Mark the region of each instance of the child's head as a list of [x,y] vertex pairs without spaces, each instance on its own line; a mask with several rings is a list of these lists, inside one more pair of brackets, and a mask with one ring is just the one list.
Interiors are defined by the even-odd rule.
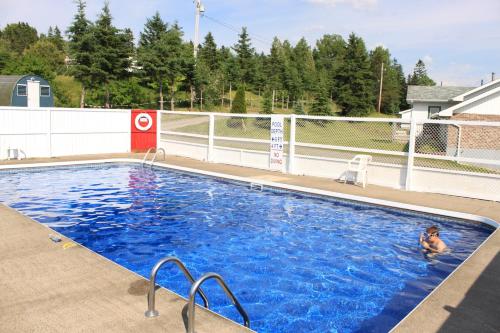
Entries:
[[439,236],[439,230],[437,226],[432,226],[428,228],[427,227],[426,231],[429,237],[434,236]]

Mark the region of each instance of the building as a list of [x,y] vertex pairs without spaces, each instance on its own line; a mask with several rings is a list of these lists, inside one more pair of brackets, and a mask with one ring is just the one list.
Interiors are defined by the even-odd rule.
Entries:
[[[429,118],[468,121],[476,121],[468,125],[463,123],[459,124],[450,123],[446,124],[426,123],[417,127],[416,151],[422,153],[432,152],[434,154],[472,158],[479,158],[500,161],[500,131],[498,126],[486,126],[476,122],[494,121],[500,123],[500,78],[476,88],[468,87],[408,86],[407,100],[413,108],[400,112],[402,118],[408,120],[413,117],[417,120],[425,120]],[[487,165],[498,170],[499,165]]]
[[411,105],[411,109],[400,112],[402,119],[411,119],[412,117],[418,120],[434,118],[482,120],[500,121],[500,79],[498,79],[476,88],[474,87],[454,87],[432,86],[408,86],[407,98],[407,102]]
[[36,75],[0,75],[0,106],[36,107],[50,107],[54,106],[54,101],[52,89],[48,81],[41,77]]

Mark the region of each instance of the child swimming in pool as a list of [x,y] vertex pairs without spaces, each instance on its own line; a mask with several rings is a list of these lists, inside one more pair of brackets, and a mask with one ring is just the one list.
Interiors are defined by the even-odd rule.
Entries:
[[426,235],[420,234],[419,242],[426,252],[430,254],[434,254],[441,253],[447,249],[447,247],[443,240],[439,239],[439,230],[436,226],[432,226],[426,229]]

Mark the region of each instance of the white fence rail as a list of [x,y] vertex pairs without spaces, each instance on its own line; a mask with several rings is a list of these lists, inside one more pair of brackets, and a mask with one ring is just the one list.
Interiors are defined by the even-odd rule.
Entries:
[[24,108],[0,107],[0,159],[6,159],[8,148],[19,149],[29,157],[46,157],[89,154],[130,152],[130,110],[86,109],[38,108]]
[[[339,179],[346,170],[347,162],[357,154],[370,154],[374,158],[368,170],[368,183],[392,188],[439,193],[500,201],[500,137],[500,122],[478,122],[443,120],[409,121],[400,119],[370,118],[320,117],[291,115],[285,115],[285,160],[282,172]],[[241,115],[200,112],[181,112],[161,111],[159,115],[161,126],[159,145],[172,154],[218,163],[223,163],[265,169],[270,168],[270,115]]]
[[[284,122],[283,151],[284,155],[281,172],[338,179],[346,172],[347,162],[357,154],[370,154],[374,159],[368,169],[368,183],[393,188],[446,194],[500,201],[500,122],[437,120],[414,120],[300,116],[296,115],[283,115]],[[35,109],[26,108],[0,107],[0,159],[7,159],[7,148],[19,148],[29,157],[45,157],[87,154],[130,152],[131,143],[131,110],[39,108]],[[239,115],[223,113],[158,111],[158,146],[166,149],[167,153],[212,162],[266,169],[270,170],[270,135],[271,115]]]

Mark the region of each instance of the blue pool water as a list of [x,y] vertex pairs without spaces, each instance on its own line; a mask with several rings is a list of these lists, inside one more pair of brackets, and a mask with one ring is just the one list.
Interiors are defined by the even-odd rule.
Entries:
[[[163,169],[152,169],[126,164],[0,172],[0,201],[20,211],[114,261],[146,277],[155,263],[165,255],[179,256],[196,278],[211,270],[221,274],[249,314],[252,328],[260,332],[385,332],[395,325],[468,256],[492,232],[491,228],[473,223],[452,220],[276,190],[255,191],[245,185]],[[453,251],[434,259],[425,258],[417,247],[418,234],[433,223],[441,228],[443,238]],[[210,299],[212,309],[239,322],[241,318],[214,281],[208,281],[203,289]],[[187,295],[189,285],[178,270],[167,266],[159,273],[159,283],[183,296]]]

